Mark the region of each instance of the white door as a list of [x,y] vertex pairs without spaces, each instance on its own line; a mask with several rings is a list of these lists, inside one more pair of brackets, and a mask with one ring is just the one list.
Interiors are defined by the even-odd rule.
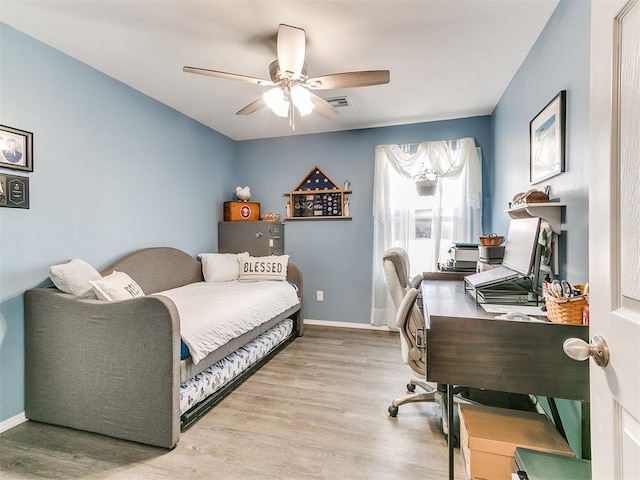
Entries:
[[590,110],[591,144],[589,217],[589,264],[591,321],[590,336],[601,335],[610,348],[610,363],[602,369],[590,359],[591,402],[592,468],[594,479],[640,479],[640,1],[593,0],[591,15],[591,77]]

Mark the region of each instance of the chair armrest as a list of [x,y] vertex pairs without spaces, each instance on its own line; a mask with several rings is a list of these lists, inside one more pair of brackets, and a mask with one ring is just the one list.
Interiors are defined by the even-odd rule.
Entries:
[[415,288],[419,290],[420,290],[420,286],[424,278],[422,274],[418,274],[420,275],[417,275],[409,281],[409,288]]

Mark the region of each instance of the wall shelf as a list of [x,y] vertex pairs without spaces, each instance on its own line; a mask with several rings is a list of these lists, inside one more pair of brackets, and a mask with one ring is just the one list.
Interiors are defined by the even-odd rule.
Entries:
[[513,219],[524,218],[538,217],[547,222],[553,231],[559,235],[561,232],[561,209],[567,205],[565,203],[555,202],[547,202],[543,203],[533,203],[517,205],[510,208],[505,212]]

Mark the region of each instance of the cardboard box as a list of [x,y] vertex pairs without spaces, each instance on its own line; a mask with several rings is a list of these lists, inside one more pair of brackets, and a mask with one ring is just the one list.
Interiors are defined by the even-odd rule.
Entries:
[[228,202],[224,202],[224,208],[223,215],[224,221],[260,221],[260,203],[254,202],[230,201]]
[[459,408],[461,449],[468,477],[472,480],[511,480],[512,467],[514,460],[515,447],[522,447],[574,457],[574,453],[546,416],[538,413],[460,403]]

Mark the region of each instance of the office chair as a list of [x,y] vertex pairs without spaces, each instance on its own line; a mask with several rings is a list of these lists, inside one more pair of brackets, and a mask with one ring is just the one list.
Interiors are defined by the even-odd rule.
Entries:
[[[424,317],[418,304],[419,292],[417,288],[422,280],[420,275],[411,280],[408,279],[409,271],[409,260],[407,252],[400,248],[391,248],[383,253],[383,268],[388,288],[396,309],[396,324],[400,332],[402,360],[421,378],[426,378],[426,337]],[[393,418],[397,415],[399,405],[415,402],[436,401],[437,386],[416,378],[412,378],[407,385],[407,390],[411,393],[393,400],[388,412]],[[414,393],[417,386],[423,389],[426,393]]]

